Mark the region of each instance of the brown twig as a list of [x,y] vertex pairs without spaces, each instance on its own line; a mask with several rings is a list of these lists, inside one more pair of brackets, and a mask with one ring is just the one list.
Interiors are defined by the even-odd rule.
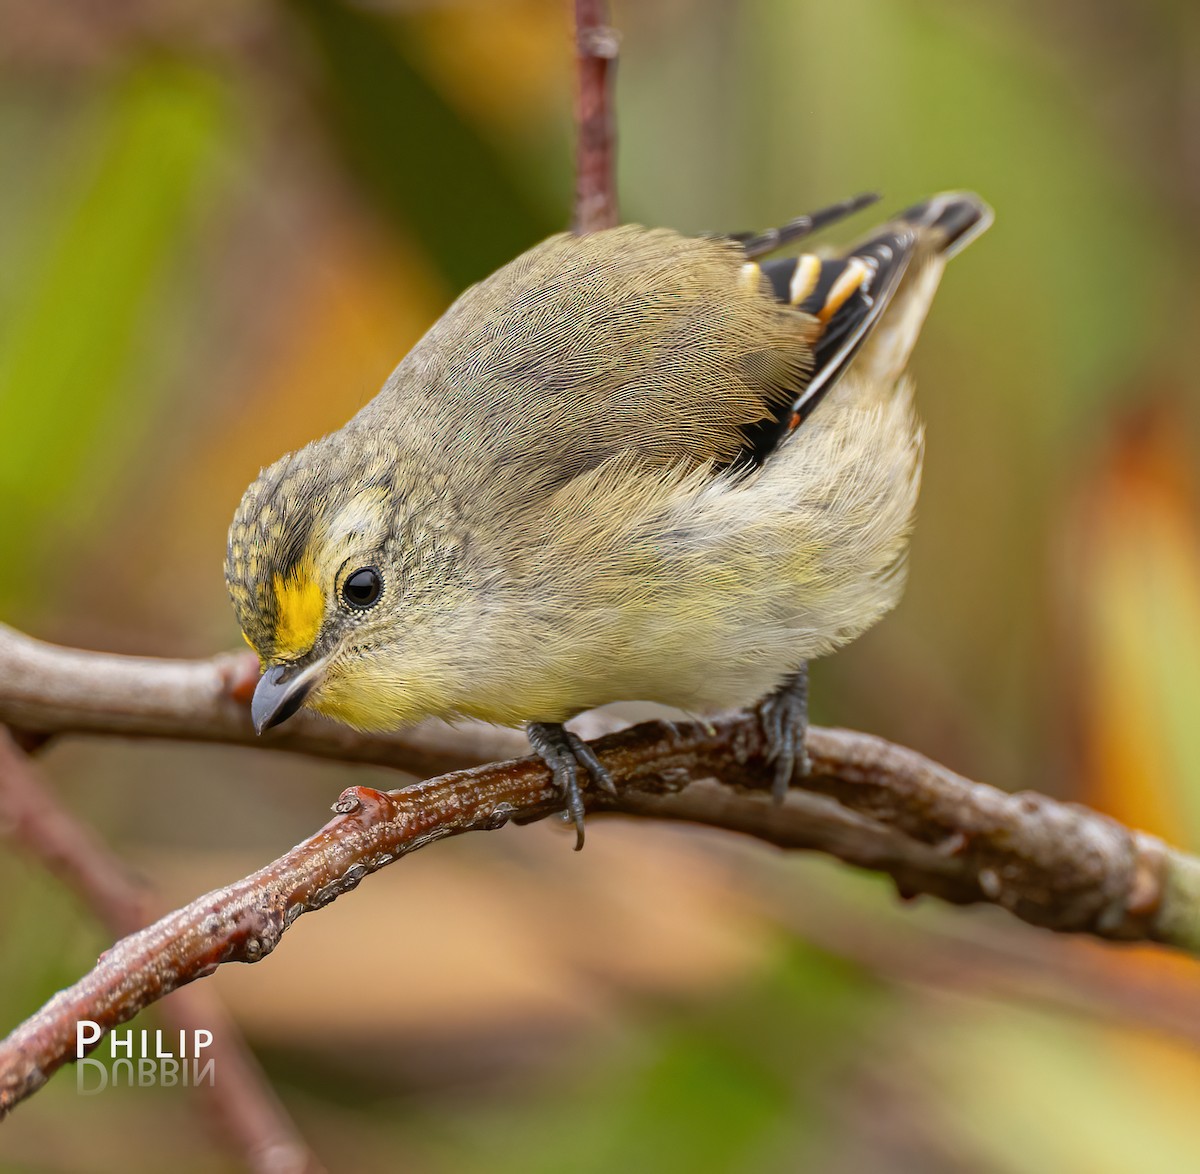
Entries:
[[[13,839],[79,895],[112,932],[126,936],[145,927],[150,911],[146,893],[128,876],[121,862],[36,779],[28,762],[6,731],[0,728],[0,821]],[[220,1079],[202,1088],[219,1128],[249,1169],[265,1174],[318,1174],[323,1169],[305,1145],[220,1000],[203,987],[179,991],[162,1005],[161,1014],[170,1026],[191,1036],[197,1028],[212,1033],[207,1055],[213,1062]]]
[[[967,780],[909,750],[848,730],[812,730],[809,745],[814,771],[797,782],[783,807],[774,807],[762,792],[772,778],[760,726],[755,716],[742,713],[711,725],[651,723],[604,737],[594,747],[616,784],[618,794],[590,793],[589,809],[685,820],[745,832],[785,848],[820,848],[854,864],[889,873],[906,896],[925,892],[956,903],[990,902],[1037,926],[1122,940],[1152,940],[1200,954],[1200,861],[1089,810],[1033,795],[1012,795]],[[230,961],[256,962],[270,952],[296,917],[328,904],[377,869],[439,838],[542,818],[563,806],[542,762],[529,758],[442,776],[393,793],[350,787],[336,805],[337,816],[313,837],[248,878],[216,891],[114,945],[83,980],[58,995],[0,1044],[0,1113],[37,1089],[72,1053],[76,1020],[87,1017],[110,1029],[170,991]]]
[[204,660],[179,660],[118,655],[67,648],[39,641],[0,623],[0,724],[39,737],[67,732],[189,740],[269,748],[346,761],[391,766],[423,777],[524,753],[528,747],[521,733],[468,722],[452,728],[434,721],[399,734],[364,735],[306,712],[297,715],[282,727],[258,739],[250,722],[248,704],[259,669],[252,653],[227,654]]
[[573,226],[576,233],[587,233],[611,227],[617,223],[617,203],[615,181],[615,122],[612,106],[612,90],[619,45],[618,35],[608,22],[608,0],[575,0],[575,34],[577,59],[575,117],[577,132],[576,194]]

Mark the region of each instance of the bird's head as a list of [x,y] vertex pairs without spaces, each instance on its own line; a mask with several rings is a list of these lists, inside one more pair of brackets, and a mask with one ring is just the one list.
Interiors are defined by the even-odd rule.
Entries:
[[305,705],[361,729],[392,728],[435,707],[415,682],[420,676],[420,649],[404,638],[421,611],[419,584],[448,584],[453,577],[445,561],[454,544],[420,526],[422,489],[419,478],[400,479],[403,469],[364,434],[348,436],[341,432],[309,445],[266,468],[244,494],[229,531],[225,577],[243,636],[257,653],[264,671],[253,696],[252,717],[259,733],[284,721]]

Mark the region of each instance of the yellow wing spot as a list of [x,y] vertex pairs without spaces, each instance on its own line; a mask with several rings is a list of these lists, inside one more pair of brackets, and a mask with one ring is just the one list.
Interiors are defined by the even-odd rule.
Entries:
[[739,286],[748,293],[760,292],[762,273],[760,265],[753,262],[746,262],[741,268],[739,276]]
[[819,278],[822,266],[821,258],[813,254],[803,254],[798,257],[789,288],[789,296],[790,304],[797,305],[805,300],[813,291]]
[[853,257],[847,264],[843,272],[834,283],[824,304],[817,314],[818,319],[823,323],[827,323],[855,291],[861,287],[871,274],[870,268],[860,259]]
[[306,558],[286,580],[277,573],[272,579],[276,599],[277,615],[275,638],[275,653],[284,658],[299,656],[309,651],[315,642],[324,616],[324,594],[317,579],[315,567],[310,557]]

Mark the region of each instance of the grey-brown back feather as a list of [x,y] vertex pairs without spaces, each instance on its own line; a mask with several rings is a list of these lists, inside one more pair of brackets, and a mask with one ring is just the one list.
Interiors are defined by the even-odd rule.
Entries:
[[451,461],[459,471],[474,464],[489,471],[514,460],[538,471],[543,484],[553,487],[625,451],[650,465],[701,464],[731,460],[741,443],[740,427],[764,417],[801,387],[810,369],[813,322],[739,281],[746,257],[734,242],[685,237],[668,230],[625,226],[584,237],[554,236],[463,294],[395,371],[381,393],[350,425],[388,433],[405,448],[438,465]]

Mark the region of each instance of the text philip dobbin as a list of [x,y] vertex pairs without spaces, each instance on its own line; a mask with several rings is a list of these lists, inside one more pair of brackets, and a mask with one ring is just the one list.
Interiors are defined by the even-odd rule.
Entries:
[[109,1087],[132,1086],[190,1087],[215,1084],[215,1059],[204,1054],[213,1042],[212,1032],[205,1029],[181,1030],[177,1033],[160,1030],[115,1029],[108,1033],[109,1055],[107,1061],[87,1054],[100,1040],[104,1033],[100,1024],[82,1019],[76,1025],[77,1091],[83,1095],[94,1095]]

